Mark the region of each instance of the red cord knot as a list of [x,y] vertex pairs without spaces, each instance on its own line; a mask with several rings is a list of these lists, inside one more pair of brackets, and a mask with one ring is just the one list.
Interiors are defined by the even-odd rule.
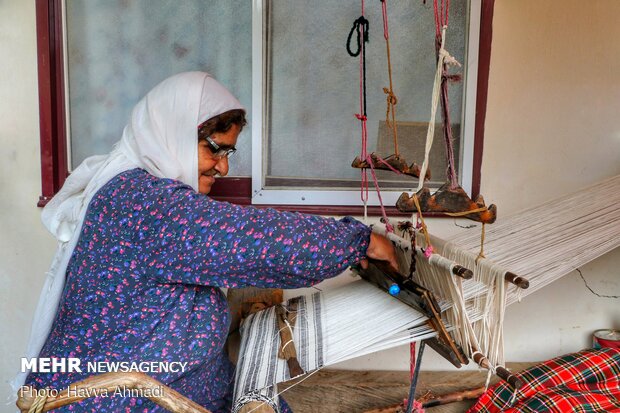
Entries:
[[[412,405],[412,413],[425,413],[424,407],[422,403],[417,400],[414,399]],[[407,408],[408,403],[408,399],[404,399],[403,402],[403,406]]]
[[433,253],[433,249],[432,245],[428,245],[424,250],[424,255],[426,258],[430,258]]
[[358,120],[365,121],[367,120],[367,116],[366,115],[356,114],[355,115],[355,116]]

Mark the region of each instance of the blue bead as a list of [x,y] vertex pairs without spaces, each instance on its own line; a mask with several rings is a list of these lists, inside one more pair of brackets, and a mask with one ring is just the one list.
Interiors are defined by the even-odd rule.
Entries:
[[389,291],[390,295],[392,295],[394,296],[399,294],[401,290],[400,291],[400,287],[396,284],[394,284],[390,286]]

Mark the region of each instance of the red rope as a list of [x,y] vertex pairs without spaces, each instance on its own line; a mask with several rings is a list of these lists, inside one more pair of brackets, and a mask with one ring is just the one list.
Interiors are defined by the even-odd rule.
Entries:
[[387,41],[389,38],[389,31],[387,13],[387,1],[385,0],[383,1],[382,2],[382,11],[383,19],[384,33],[384,37]]
[[[371,173],[373,181],[377,194],[381,210],[383,219],[386,226],[386,232],[394,232],[393,226],[389,222],[383,203],[381,193],[378,184],[378,182],[372,161],[369,155],[366,160],[369,164],[371,168]],[[368,186],[367,189],[368,191]]]
[[[389,222],[384,206],[372,160],[367,150],[368,137],[367,130],[367,117],[364,110],[365,106],[364,80],[365,74],[365,70],[364,59],[365,53],[364,30],[360,30],[359,37],[359,43],[361,48],[360,59],[360,112],[354,115],[361,121],[362,131],[362,145],[360,158],[366,161],[370,166],[372,179],[376,190],[383,218],[388,232],[393,232],[393,228]],[[369,190],[368,173],[367,168],[363,168],[361,174],[361,179],[360,198],[365,204],[369,198]],[[364,11],[365,7],[364,0],[361,0],[361,9],[362,17],[364,17]],[[384,25],[388,23],[384,20]]]
[[397,170],[394,168],[382,158],[379,156],[375,154],[375,158],[379,161],[389,169],[393,172],[399,175],[404,175],[401,171]]
[[435,19],[436,37],[441,39],[441,30],[444,26],[448,26],[449,22],[449,10],[450,0],[442,0],[439,5],[438,0],[434,0],[434,13]]

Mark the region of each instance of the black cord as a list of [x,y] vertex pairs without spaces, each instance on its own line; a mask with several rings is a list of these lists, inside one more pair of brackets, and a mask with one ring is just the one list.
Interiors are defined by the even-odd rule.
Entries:
[[603,295],[595,292],[588,284],[581,271],[578,268],[574,269],[578,272],[586,287],[595,295],[601,298],[609,298],[616,299],[620,298],[620,296],[614,295]]
[[[369,21],[364,16],[360,16],[354,23],[352,28],[348,36],[346,47],[350,56],[355,57],[359,56],[361,51],[362,56],[362,60],[363,68],[362,66],[363,86],[363,116],[367,117],[366,100],[366,67],[365,44],[369,42]],[[351,50],[351,40],[355,31],[356,33],[357,47],[356,51]]]
[[[347,50],[350,56],[355,57],[359,56],[359,55],[362,50],[362,46],[360,43],[360,34],[363,34],[363,42],[366,43],[369,41],[369,22],[364,16],[360,16],[357,20],[355,20],[352,27],[347,39],[347,45],[346,43]],[[351,43],[352,37],[354,32],[357,32],[356,40],[357,42],[357,51],[352,51],[351,47]]]

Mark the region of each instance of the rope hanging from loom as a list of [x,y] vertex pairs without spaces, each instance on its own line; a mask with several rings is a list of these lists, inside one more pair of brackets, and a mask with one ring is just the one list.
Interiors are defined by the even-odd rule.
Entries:
[[[436,31],[435,33],[436,45],[438,42],[437,61],[437,66],[434,80],[431,107],[431,114],[426,136],[425,153],[420,175],[421,177],[425,176],[428,167],[430,151],[432,147],[434,136],[435,121],[438,104],[440,99],[444,94],[444,84],[445,88],[446,103],[447,101],[447,84],[444,83],[447,65],[461,65],[458,61],[451,56],[445,48],[446,35],[449,11],[449,0],[434,0],[435,27]],[[448,161],[448,175],[451,185],[458,186],[456,174],[454,170],[454,156],[452,149],[452,154]],[[447,152],[452,147],[451,134],[449,139],[447,139],[446,144]],[[424,186],[424,180],[420,179],[418,185],[417,192]],[[447,125],[448,130],[451,130],[449,121]],[[446,128],[446,121],[444,118],[444,128]]]
[[[361,121],[361,135],[362,145],[360,158],[366,161],[370,167],[370,171],[379,202],[383,220],[389,232],[393,231],[385,210],[376,174],[372,160],[367,148],[368,137],[367,128],[367,111],[366,64],[366,45],[369,41],[369,23],[364,14],[364,0],[361,0],[361,16],[355,20],[348,36],[346,48],[350,56],[355,57],[359,56],[360,64],[360,113],[355,114],[356,118]],[[369,192],[368,172],[366,167],[361,170],[361,199],[364,205],[364,216],[367,217],[367,207]],[[356,32],[357,50],[351,49],[351,42]],[[380,161],[387,165],[385,161]]]
[[396,105],[398,100],[393,90],[393,85],[390,44],[389,31],[387,8],[387,0],[381,0],[382,6],[382,16],[384,32],[384,37],[386,44],[387,64],[388,68],[389,88],[384,87],[383,91],[386,95],[386,125],[392,130],[395,157],[399,158],[398,136],[396,120]]
[[[455,166],[453,142],[453,137],[450,116],[448,85],[448,81],[460,81],[460,75],[450,75],[447,69],[447,65],[444,60],[442,67],[441,90],[442,120],[443,118],[443,131],[446,149],[447,174],[447,178],[450,183],[450,188],[455,189],[458,185],[458,178]],[[438,6],[438,0],[434,0],[435,30],[436,28],[435,38],[435,42],[437,57],[445,45],[445,34],[442,39],[442,30],[448,27],[449,19],[449,12],[450,0],[441,0],[441,4]]]
[[[445,50],[446,33],[449,21],[450,0],[433,0],[435,28],[435,40],[437,59],[437,65],[434,79],[431,106],[431,114],[427,131],[424,160],[421,169],[420,177],[424,177],[429,166],[429,159],[434,137],[435,122],[437,107],[441,97],[443,123],[447,162],[447,177],[452,189],[458,187],[458,179],[454,165],[454,154],[452,133],[449,114],[449,105],[447,83],[449,77],[447,70],[447,65],[461,65]],[[427,254],[432,254],[433,249],[423,217],[422,210],[417,195],[413,194],[413,200],[417,210],[411,220],[417,221],[417,226],[425,237]],[[423,188],[425,180],[421,178],[418,182],[417,192]],[[456,213],[454,216],[470,214],[471,210],[463,213]],[[481,244],[481,256],[483,254]]]

